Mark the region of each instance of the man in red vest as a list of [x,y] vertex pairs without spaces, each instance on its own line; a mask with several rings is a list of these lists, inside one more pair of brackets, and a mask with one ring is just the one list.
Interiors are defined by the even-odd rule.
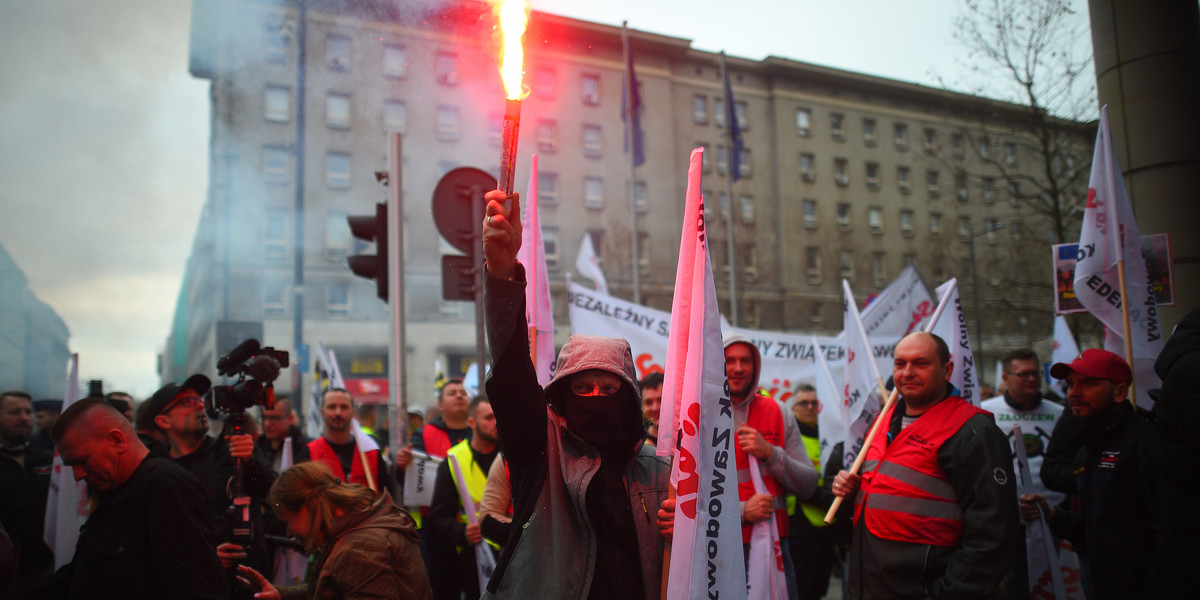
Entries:
[[1015,479],[1006,436],[996,427],[991,414],[965,402],[948,382],[952,367],[949,348],[940,337],[919,331],[903,338],[895,348],[893,376],[901,396],[892,408],[880,416],[885,425],[866,451],[862,477],[841,471],[834,480],[834,494],[856,500],[848,598],[986,598],[993,592],[1012,563],[1024,535],[1016,504]]
[[[329,388],[322,396],[321,412],[324,422],[324,435],[307,444],[312,461],[322,461],[345,482],[368,486],[364,462],[378,491],[390,490],[390,480],[386,466],[378,449],[362,449],[358,448],[352,429],[352,420],[355,413],[354,399],[348,391],[338,388]],[[365,458],[359,456],[360,450]]]
[[[782,555],[789,580],[793,578],[790,553],[787,544],[781,542],[788,539],[787,495],[791,494],[801,499],[809,499],[816,487],[818,475],[806,452],[797,423],[779,401],[758,393],[758,380],[761,369],[761,357],[755,345],[739,334],[730,332],[724,335],[725,363],[729,394],[733,405],[733,423],[738,426],[735,453],[738,475],[739,499],[742,505],[743,542],[748,550],[753,524],[776,516]],[[757,459],[768,494],[756,494],[751,480],[749,455]]]

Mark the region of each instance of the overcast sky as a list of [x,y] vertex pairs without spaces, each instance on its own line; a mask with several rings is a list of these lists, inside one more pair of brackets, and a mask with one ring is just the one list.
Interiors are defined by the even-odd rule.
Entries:
[[[162,351],[206,189],[209,118],[208,84],[186,73],[190,0],[0,0],[0,120],[0,240],[29,279],[33,292],[57,311],[71,331],[71,351],[80,353],[81,379],[104,378],[108,389],[124,389],[143,399],[159,387],[155,357]],[[608,0],[531,0],[534,9],[615,25],[627,19],[631,28],[692,39],[694,47],[757,60],[772,55],[934,86],[933,71],[953,80],[960,71],[953,58],[964,53],[951,36],[960,0],[923,0],[917,3],[888,0]]]

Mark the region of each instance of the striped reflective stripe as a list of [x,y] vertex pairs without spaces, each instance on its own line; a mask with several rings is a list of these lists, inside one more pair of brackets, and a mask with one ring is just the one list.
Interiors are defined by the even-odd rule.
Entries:
[[879,462],[878,460],[865,460],[862,466],[861,472],[869,472],[875,469]]
[[923,473],[909,467],[889,461],[883,460],[877,472],[952,502],[958,502],[953,486],[947,482]]
[[919,499],[901,496],[873,493],[867,499],[867,508],[873,510],[885,510],[906,513],[920,516],[959,521],[964,521],[964,514],[961,508],[957,503],[934,500]]

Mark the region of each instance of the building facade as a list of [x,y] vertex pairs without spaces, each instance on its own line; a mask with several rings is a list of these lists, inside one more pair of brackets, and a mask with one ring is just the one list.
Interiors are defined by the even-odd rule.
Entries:
[[1,390],[19,390],[27,392],[35,399],[63,399],[67,381],[67,368],[71,353],[68,346],[69,331],[65,323],[53,308],[38,299],[29,288],[27,278],[4,247],[0,244],[0,386]]
[[[987,362],[1013,347],[1037,344],[1050,336],[1052,313],[1051,227],[1038,203],[1043,162],[1029,150],[1038,145],[1019,106],[773,57],[760,61],[727,59],[744,149],[731,201],[727,192],[729,147],[718,55],[692,48],[689,40],[634,30],[628,34],[640,91],[646,160],[631,179],[622,115],[622,29],[534,11],[525,38],[527,96],[522,109],[517,189],[527,186],[530,155],[539,155],[538,194],[560,344],[569,335],[564,284],[583,236],[591,235],[613,295],[632,299],[635,268],[643,304],[670,310],[689,152],[704,146],[706,212],[723,313],[736,301],[741,326],[784,331],[836,332],[841,329],[841,278],[847,278],[860,300],[881,289],[911,260],[933,285],[959,276],[964,303],[978,293]],[[429,3],[401,9],[391,2],[307,1],[303,20],[296,1],[194,0],[190,71],[212,82],[211,182],[163,361],[163,377],[174,381],[193,371],[214,374],[216,358],[246,336],[294,352],[297,319],[305,344],[335,348],[347,378],[386,379],[387,314],[371,283],[351,275],[344,258],[364,250],[350,235],[345,216],[370,213],[387,195],[374,173],[386,170],[386,133],[402,132],[408,403],[419,406],[432,404],[436,362],[453,375],[474,357],[475,315],[469,303],[443,301],[439,256],[455,252],[438,236],[431,213],[432,191],[442,174],[463,165],[494,172],[499,161],[503,96],[490,8],[475,2]],[[1084,196],[1094,125],[1065,123],[1073,144],[1059,168],[1082,170],[1082,187],[1059,190],[1063,203],[1074,207]],[[280,388],[306,387],[294,370]],[[737,277],[736,298],[730,298],[729,277]],[[732,261],[723,242],[733,235]]]

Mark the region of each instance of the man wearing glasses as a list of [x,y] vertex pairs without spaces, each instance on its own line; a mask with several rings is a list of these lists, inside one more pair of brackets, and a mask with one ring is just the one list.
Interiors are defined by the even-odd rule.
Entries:
[[[825,597],[834,564],[836,530],[823,520],[834,499],[830,486],[841,465],[842,451],[835,449],[830,461],[835,467],[829,472],[829,465],[822,465],[818,421],[822,406],[812,385],[803,382],[796,389],[790,400],[792,412],[795,417],[806,452],[818,473],[817,486],[812,496],[805,500],[799,500],[793,495],[788,495],[789,541],[799,600],[816,600]],[[822,468],[833,475],[821,478]]]
[[[262,435],[255,441],[255,446],[265,457],[269,458],[269,465],[274,473],[281,473],[291,466],[309,460],[310,456],[307,444],[311,441],[296,424],[296,418],[290,399],[277,394],[273,408],[262,407]],[[290,454],[284,454],[290,445]]]

